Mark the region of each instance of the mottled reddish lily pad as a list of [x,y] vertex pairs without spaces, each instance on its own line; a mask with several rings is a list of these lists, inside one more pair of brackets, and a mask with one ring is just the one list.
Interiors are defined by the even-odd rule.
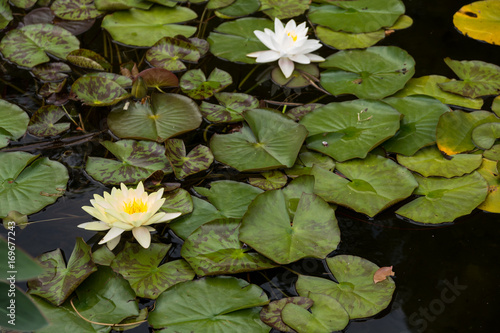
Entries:
[[71,52],[67,55],[67,60],[73,64],[80,67],[84,68],[104,71],[111,70],[112,66],[106,59],[99,54],[91,50],[83,49],[79,49]]
[[47,63],[35,66],[32,70],[33,75],[39,79],[46,82],[60,81],[66,78],[71,71],[71,68],[67,64],[60,62],[50,62],[52,63]]
[[33,6],[37,1],[38,0],[11,0],[10,2],[15,6],[20,8],[27,9]]
[[301,121],[302,117],[311,112],[315,109],[321,106],[323,106],[323,104],[315,103],[310,103],[312,104],[307,104],[293,108],[286,112],[286,115],[290,117],[292,119],[296,121]]
[[56,16],[63,19],[68,20],[78,21],[96,18],[103,13],[96,8],[94,4],[94,0],[55,0],[50,7]]
[[261,6],[260,10],[270,17],[271,19],[278,18],[281,20],[283,19],[290,18],[301,15],[309,8],[310,0],[261,0]]
[[188,191],[181,188],[179,188],[166,192],[162,197],[166,199],[161,209],[162,210],[168,213],[174,213],[179,212],[183,215],[193,212],[193,201],[191,196]]
[[35,112],[31,118],[29,123],[28,130],[31,134],[41,137],[48,136],[53,136],[67,130],[70,126],[70,122],[56,123],[65,116],[65,112],[59,107],[50,105],[52,106],[44,106],[39,109]]
[[264,190],[270,190],[279,189],[286,185],[288,179],[286,175],[280,171],[276,170],[272,170],[274,171],[264,172],[261,175],[265,178],[259,178],[253,177],[248,180],[250,184]]
[[208,41],[196,37],[192,37],[188,39],[193,45],[195,45],[200,53],[201,56],[203,56],[207,54],[210,48]]
[[144,81],[144,84],[148,87],[153,87],[158,89],[162,87],[178,87],[179,81],[176,75],[170,71],[162,68],[149,68],[139,73],[137,77],[141,77]]
[[242,93],[230,93],[223,92],[217,93],[215,95],[220,104],[220,105],[210,103],[203,101],[200,107],[200,110],[206,119],[212,122],[218,123],[242,121],[244,111],[256,108],[259,106],[259,101],[253,96]]
[[211,73],[207,79],[205,75],[201,69],[190,70],[183,75],[180,81],[180,86],[183,92],[192,98],[197,99],[205,99],[211,97],[217,92],[232,84],[232,78],[230,74],[222,70],[215,68]]
[[40,95],[44,97],[47,97],[53,94],[56,94],[62,91],[62,90],[66,84],[66,78],[65,80],[58,82],[47,82],[43,84],[38,93]]
[[83,102],[88,105],[95,106],[106,106],[115,104],[124,99],[129,97],[129,93],[114,81],[103,77],[93,76],[83,76],[76,80],[71,87],[71,91]]
[[194,148],[187,154],[183,140],[179,139],[169,139],[166,145],[166,155],[170,162],[178,179],[182,179],[188,176],[208,169],[213,162],[214,158],[209,148],[200,144]]
[[271,302],[261,310],[260,315],[261,320],[268,325],[281,332],[292,333],[296,332],[283,322],[281,315],[283,309],[288,303],[292,303],[297,305],[307,310],[313,305],[313,301],[306,297],[289,297],[274,301]]
[[156,67],[163,68],[172,71],[181,71],[186,69],[186,67],[182,61],[197,63],[201,55],[199,50],[194,44],[178,38],[165,37],[161,39],[147,51],[146,58],[150,64]]

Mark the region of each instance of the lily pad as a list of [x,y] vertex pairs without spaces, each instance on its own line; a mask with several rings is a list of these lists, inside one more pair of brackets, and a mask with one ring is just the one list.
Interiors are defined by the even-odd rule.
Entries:
[[279,189],[286,185],[287,181],[287,177],[283,172],[276,170],[267,172],[263,172],[261,175],[265,178],[249,178],[248,182],[253,186],[255,186],[264,190],[272,190]]
[[111,70],[112,68],[111,64],[103,57],[99,54],[91,50],[83,49],[79,49],[71,52],[67,55],[67,60],[73,64],[80,67],[89,69],[100,70],[104,71],[107,70]]
[[272,268],[276,266],[272,261],[257,253],[248,251],[251,249],[243,245],[238,238],[238,232],[240,228],[240,220],[236,219],[219,219],[204,224],[194,231],[185,241],[182,247],[181,256],[191,265],[198,276],[203,276],[221,274],[232,274]]
[[37,258],[39,262],[45,270],[43,274],[28,282],[28,286],[30,289],[30,294],[40,296],[46,299],[55,305],[61,305],[72,292],[91,274],[97,270],[96,266],[92,260],[90,246],[87,245],[82,238],[77,238],[74,249],[66,265],[62,252],[60,249],[45,253]]
[[115,104],[124,99],[130,97],[129,93],[116,82],[104,77],[96,76],[82,76],[74,82],[71,88],[72,93],[76,94],[77,98],[88,105],[95,106],[106,106]]
[[195,102],[189,98],[185,96],[177,94],[157,94],[152,95],[150,101],[143,104],[139,102],[132,102],[126,110],[121,106],[115,107],[108,116],[108,124],[112,132],[119,137],[124,138],[137,138],[153,140],[163,142],[169,138],[192,130],[198,128],[202,121],[202,117]]
[[55,202],[59,197],[63,195],[69,178],[67,170],[65,166],[58,162],[50,160],[46,157],[38,158],[38,155],[33,155],[23,152],[0,152],[0,218],[7,216],[10,211],[14,210],[27,215],[37,212],[46,206]]
[[388,207],[410,196],[414,190],[418,185],[413,176],[406,168],[402,167],[390,159],[385,158],[377,155],[369,155],[365,160],[358,159],[336,164],[336,169],[345,177],[343,177],[314,165],[311,174],[315,176],[315,188],[314,192],[329,202],[333,202],[340,205],[348,207],[358,212],[363,213],[371,217]]
[[96,157],[88,157],[85,169],[89,175],[98,181],[107,184],[118,184],[122,183],[129,184],[136,184],[140,181],[146,179],[156,171],[160,170],[166,173],[172,172],[168,160],[165,155],[165,148],[161,145],[157,143],[148,141],[121,140],[114,143],[110,141],[105,141],[101,144],[106,147],[118,160]]
[[94,4],[94,0],[55,0],[50,7],[56,16],[62,19],[67,20],[73,20],[75,21],[91,19],[97,17],[103,13],[96,8]]
[[496,122],[488,123],[479,125],[473,129],[472,134],[472,139],[475,145],[481,149],[485,150],[491,148],[494,144],[497,138],[500,138],[500,123]]
[[212,153],[208,147],[201,145],[199,145],[194,148],[186,155],[186,149],[183,140],[179,139],[169,139],[166,144],[166,155],[172,166],[175,174],[178,179],[182,179],[188,176],[208,169],[213,162],[214,158]]
[[163,87],[177,87],[179,83],[177,76],[173,73],[165,69],[159,68],[150,68],[140,72],[137,76],[143,79],[144,83],[147,87],[151,87],[156,88],[161,91],[160,88]]
[[115,73],[99,72],[94,72],[96,73],[91,73],[85,74],[85,77],[99,77],[107,79],[113,81],[118,84],[123,88],[130,88],[132,85],[132,79],[129,78],[125,76],[116,74]]
[[439,84],[452,81],[444,76],[434,75],[429,76],[424,76],[417,78],[413,78],[409,80],[404,89],[396,93],[393,97],[404,97],[412,95],[427,95],[435,98],[439,100],[444,104],[461,106],[472,109],[481,109],[483,104],[483,100],[479,98],[475,99],[461,96],[441,90]]
[[[66,79],[60,82],[48,82],[44,83],[40,89],[39,88],[38,94],[46,98],[54,94],[54,95],[60,93],[65,86],[66,84]],[[49,102],[47,101],[47,103],[51,103]]]
[[43,81],[48,82],[61,81],[68,77],[67,73],[71,73],[71,68],[67,64],[60,62],[50,62],[52,63],[41,64],[36,66],[32,68],[32,72],[34,76]]
[[319,39],[324,43],[339,50],[352,49],[357,49],[366,48],[374,45],[380,41],[380,40],[384,39],[386,35],[385,30],[381,29],[376,31],[370,32],[356,33],[352,33],[341,31],[335,31],[329,28],[322,26],[318,26],[316,29],[316,34]]
[[191,213],[193,210],[193,201],[191,195],[185,189],[179,188],[172,191],[166,192],[163,197],[166,199],[162,207],[161,208],[164,212],[171,213],[181,212],[183,215]]
[[[8,265],[10,266],[5,265],[5,270],[0,273],[0,281],[6,281],[10,276],[11,272],[15,267],[16,273],[16,281],[23,281],[35,278],[36,277],[44,272],[43,268],[29,255],[20,248],[16,246],[15,251],[16,260],[14,266]],[[0,237],[0,254],[6,258],[11,255],[9,253],[9,247],[12,248],[12,241],[10,241],[10,247],[8,242],[6,238]],[[7,228],[13,224],[3,225]],[[16,223],[16,227],[20,224]],[[9,230],[13,228],[11,227]]]
[[6,27],[13,18],[11,9],[10,8],[9,3],[5,0],[4,1],[0,1],[0,29],[2,29]]
[[235,2],[235,0],[209,0],[206,6],[206,9],[216,9],[225,7]]
[[68,130],[71,124],[68,122],[56,123],[67,114],[59,107],[55,106],[43,106],[34,113],[29,122],[28,131],[32,134],[40,137],[57,135],[64,131]]
[[215,93],[223,89],[232,83],[232,78],[230,74],[222,70],[215,68],[211,73],[207,79],[205,75],[201,69],[195,69],[187,71],[182,77],[180,81],[180,86],[183,92],[192,98],[197,99],[205,99],[211,97]]
[[500,96],[498,96],[493,100],[491,108],[494,113],[498,116],[500,116]]
[[445,113],[440,118],[436,131],[437,144],[439,149],[448,155],[452,155],[476,149],[476,147],[472,141],[472,131],[478,126],[485,123],[500,122],[500,119],[496,117],[493,113],[486,111],[482,111],[466,112],[457,110],[457,111]]
[[341,31],[359,33],[376,31],[383,27],[391,27],[396,21],[405,11],[405,6],[401,0],[358,0],[356,1],[337,1],[327,4],[315,5],[311,5],[308,13],[308,17],[312,23],[327,27],[335,31]]
[[141,9],[146,10],[150,9],[154,5],[153,1],[149,2],[150,1],[138,0],[94,0],[97,9],[103,11],[110,11],[125,10],[133,8]]
[[322,73],[321,78],[321,84],[326,90],[335,95],[344,94],[355,94],[358,98],[379,99],[393,94],[404,87],[406,83],[415,74],[415,61],[406,51],[394,46],[375,46],[362,50],[346,50],[335,53],[327,58],[320,66],[324,68],[333,68]]
[[496,45],[500,45],[500,3],[495,0],[488,0],[484,1],[476,1],[462,7],[453,17],[453,22],[457,29],[466,36],[492,44]]
[[445,104],[434,98],[426,96],[409,96],[404,98],[390,98],[384,99],[384,102],[389,104],[399,112],[404,115],[400,128],[396,135],[383,143],[383,147],[390,152],[411,156],[421,148],[435,143],[436,139],[436,127],[440,117],[443,113],[451,111]]
[[115,41],[128,45],[150,47],[163,37],[173,37],[177,35],[188,37],[194,34],[197,28],[190,26],[177,24],[195,19],[198,15],[193,11],[187,7],[177,6],[172,8],[161,6],[154,6],[149,10],[144,10],[133,8],[126,11],[118,11],[104,17],[101,27],[107,30]]
[[10,140],[16,140],[22,136],[23,136],[26,131],[29,121],[29,117],[26,112],[16,105],[6,101],[0,98],[0,148],[7,146]]
[[497,161],[487,160],[489,159],[483,159],[483,163],[478,171],[481,175],[488,183],[488,194],[484,202],[479,205],[478,208],[489,212],[496,213],[500,213],[500,178],[498,170]]
[[368,152],[395,134],[400,126],[401,114],[392,107],[380,101],[362,100],[353,100],[355,101],[337,102],[331,103],[316,109],[302,118],[300,123],[306,127],[309,133],[307,140],[307,147],[325,154],[339,161],[343,161],[354,158],[365,158]]
[[283,322],[282,317],[282,310],[287,304],[292,303],[306,310],[310,308],[313,304],[313,301],[311,299],[304,297],[289,297],[270,302],[270,303],[261,310],[260,316],[261,320],[268,325],[281,332],[292,333],[296,332]]
[[270,328],[259,319],[259,307],[268,303],[267,296],[259,286],[252,285],[245,281],[232,277],[215,277],[181,283],[169,289],[160,295],[156,303],[155,310],[150,314],[148,321],[154,329],[163,328],[164,333],[183,332],[218,332],[223,333],[240,332],[267,333]]
[[259,10],[261,5],[259,0],[236,0],[230,5],[219,9],[215,11],[216,15],[224,19],[231,19],[240,17],[247,16]]
[[337,300],[345,309],[351,319],[355,319],[373,316],[387,307],[391,301],[393,293],[395,289],[395,283],[390,277],[385,280],[375,284],[372,279],[379,267],[371,262],[360,257],[348,255],[338,255],[331,258],[327,258],[326,262],[336,281],[317,277],[300,275],[296,285],[296,289],[301,296],[311,293],[316,293],[330,296]]
[[[246,122],[240,132],[224,135],[214,134],[211,139],[210,146],[212,151],[217,161],[227,164],[240,171],[273,169],[284,166],[291,167],[294,163],[301,146],[307,134],[305,127],[296,123],[281,113],[270,110],[262,109],[252,109],[244,112],[243,116]],[[251,160],[247,156],[252,156]]]
[[477,171],[465,176],[449,179],[432,177],[428,178],[421,177],[417,175],[415,177],[419,185],[414,194],[422,196],[398,209],[396,213],[413,221],[428,224],[436,224],[448,222],[452,222],[458,217],[469,214],[486,199],[488,192],[488,183]]
[[4,57],[18,65],[30,68],[42,63],[48,62],[50,59],[46,53],[61,59],[65,59],[68,53],[79,48],[79,40],[65,29],[49,24],[41,23],[39,24],[28,25],[21,28],[12,30],[7,33],[0,43],[0,50]]
[[176,284],[194,279],[195,273],[185,260],[174,260],[161,265],[160,264],[165,257],[171,245],[153,243],[146,249],[138,244],[127,243],[124,248],[115,258],[111,264],[111,268],[116,272],[119,273],[127,280],[137,296],[152,299],[156,299],[162,292]]
[[335,163],[333,159],[323,154],[307,150],[306,148],[303,148],[299,154],[296,162],[293,167],[285,170],[286,174],[291,177],[310,174],[311,170],[314,165],[317,165],[322,168],[331,171],[333,171],[335,167]]
[[483,157],[487,159],[498,161],[500,161],[500,144],[495,144],[493,147],[483,152]]
[[286,112],[286,115],[297,122],[301,120],[303,116],[322,106],[323,106],[323,104],[315,103],[308,103],[310,104],[306,104],[293,108]]
[[163,68],[172,71],[181,71],[186,69],[186,67],[183,63],[183,61],[194,63],[198,62],[201,55],[197,47],[193,44],[187,41],[181,39],[169,37],[166,37],[161,39],[157,42],[147,51],[146,56],[147,61],[153,66]]
[[272,80],[277,84],[289,88],[302,88],[311,85],[311,82],[317,81],[320,75],[319,70],[316,64],[310,63],[312,64],[295,64],[294,69],[292,73],[289,78],[285,77],[282,71],[279,67],[276,67],[272,70],[271,75]]
[[222,92],[220,93],[216,93],[215,96],[221,105],[219,105],[210,103],[203,101],[200,106],[200,110],[203,116],[208,120],[217,123],[243,121],[243,112],[251,109],[258,108],[259,102],[255,97],[242,93],[232,93]]
[[260,11],[261,11],[272,19],[277,18],[281,20],[288,18],[292,18],[296,16],[302,15],[309,8],[310,0],[260,0],[261,4]]
[[443,156],[443,155],[436,146],[432,146],[421,149],[414,155],[409,157],[400,155],[397,156],[398,163],[413,171],[417,172],[425,177],[436,176],[449,178],[461,176],[465,174],[470,173],[477,169],[481,165],[482,159],[482,155],[472,154],[458,154],[448,157]]
[[33,6],[37,1],[38,0],[11,0],[10,3],[11,1],[13,5],[19,8],[27,9]]

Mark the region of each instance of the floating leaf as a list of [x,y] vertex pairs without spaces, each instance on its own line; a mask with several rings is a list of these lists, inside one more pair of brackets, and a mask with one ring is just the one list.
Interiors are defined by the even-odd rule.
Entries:
[[159,68],[149,68],[139,73],[137,77],[141,77],[144,80],[144,84],[148,87],[153,87],[158,89],[162,87],[177,87],[179,83],[177,76],[173,73],[165,69]]
[[497,138],[500,138],[500,123],[496,122],[486,123],[479,125],[473,129],[472,134],[472,139],[475,145],[481,149],[490,149],[494,144]]
[[100,247],[97,250],[92,252],[92,259],[96,264],[100,265],[109,266],[115,257],[115,254],[105,245]]
[[97,157],[88,157],[85,169],[89,175],[98,181],[107,184],[118,184],[122,183],[129,184],[135,184],[142,180],[146,179],[156,171],[160,170],[167,174],[171,172],[168,160],[165,155],[165,148],[158,143],[147,141],[121,140],[114,143],[110,141],[105,141],[101,143],[119,160],[114,160]]
[[436,98],[445,104],[461,106],[473,109],[481,109],[483,104],[483,100],[479,98],[477,99],[473,99],[446,92],[440,89],[438,84],[449,82],[452,81],[444,76],[434,75],[424,76],[417,78],[413,78],[409,80],[404,89],[396,93],[393,97],[404,97],[412,95],[427,95]]
[[86,104],[93,106],[106,106],[115,104],[124,99],[129,97],[129,93],[116,82],[104,77],[96,76],[82,76],[73,83],[71,90],[80,100]]
[[235,0],[209,0],[206,6],[206,9],[216,9],[225,7],[235,2]]
[[[12,243],[13,245],[12,237],[6,236],[10,238],[9,242],[4,237],[0,237],[0,253],[4,258],[8,258],[12,256],[9,251],[15,251],[15,261],[13,264],[10,258],[9,262],[4,265],[4,270],[0,274],[0,281],[7,281],[11,277],[12,271],[16,271],[15,280],[18,281],[22,281],[34,278],[43,273],[44,271],[38,263],[20,248],[16,246],[14,250],[12,250]],[[5,220],[9,218],[9,215],[4,221],[4,226],[10,230],[12,229],[12,223],[5,224]],[[1,295],[7,295],[7,292]],[[16,227],[20,224],[16,223]],[[15,293],[17,297],[19,294]]]
[[215,13],[217,16],[226,19],[230,19],[240,17],[247,16],[259,10],[261,5],[259,0],[236,0],[230,5],[226,7],[216,10]]
[[[304,126],[297,124],[292,120],[282,114],[271,110],[261,109],[255,109],[244,112],[244,117],[246,122],[240,132],[224,135],[213,134],[210,143],[211,149],[217,161],[227,164],[241,171],[271,169],[284,166],[291,167],[294,163],[301,145],[307,134],[307,131]],[[247,158],[252,155],[252,159]]]
[[324,43],[339,50],[350,49],[362,48],[366,48],[374,45],[384,38],[385,38],[386,34],[383,29],[371,32],[357,33],[350,33],[342,31],[335,31],[329,28],[321,26],[316,27],[316,34],[319,39]]
[[449,108],[438,100],[427,96],[409,96],[404,98],[390,98],[384,99],[384,102],[389,104],[399,112],[404,115],[400,128],[396,135],[382,144],[387,151],[410,156],[414,154],[421,148],[435,143],[436,139],[436,127],[440,117],[443,113],[451,111]]
[[16,105],[8,102],[0,98],[0,148],[7,146],[10,140],[16,140],[25,134],[28,125],[29,118],[25,111]]
[[163,197],[166,200],[161,208],[164,212],[171,213],[181,212],[183,216],[184,215],[193,212],[193,201],[190,194],[185,189],[179,188],[172,191],[166,192]]
[[171,245],[153,243],[146,249],[138,244],[127,243],[122,251],[116,256],[110,267],[116,272],[121,274],[130,284],[137,296],[152,299],[156,299],[162,292],[178,283],[194,279],[195,274],[189,265],[183,260],[174,260],[161,265],[160,264],[166,255]]
[[472,38],[496,45],[500,45],[500,3],[495,0],[488,0],[484,1],[476,1],[464,6],[453,15],[453,22],[457,29],[465,35]]
[[83,49],[79,49],[71,52],[67,55],[67,60],[73,64],[80,67],[89,69],[100,70],[111,70],[112,66],[106,59],[99,54],[91,50]]
[[197,47],[193,44],[187,41],[181,39],[169,37],[166,37],[161,39],[157,42],[147,51],[146,56],[147,61],[153,66],[163,68],[172,71],[181,71],[186,69],[186,67],[182,61],[197,63],[201,55]]
[[483,152],[483,157],[491,160],[500,161],[500,144],[495,144],[492,148],[487,150]]
[[53,136],[59,134],[64,131],[68,130],[70,127],[70,122],[56,123],[65,116],[65,112],[59,107],[55,106],[43,106],[35,112],[31,118],[29,123],[28,130],[33,135],[42,137],[47,136]]
[[265,178],[249,178],[248,182],[253,186],[255,186],[264,190],[270,190],[279,189],[286,185],[287,181],[287,176],[281,172],[276,170],[272,170],[274,171],[264,172],[261,175]]
[[213,104],[203,101],[200,107],[200,111],[207,120],[218,123],[223,122],[235,122],[243,120],[243,112],[251,109],[258,108],[259,102],[255,97],[242,93],[232,93],[223,92],[219,93],[216,93],[215,96],[221,105]]
[[394,276],[395,274],[392,270],[393,266],[389,266],[391,267],[382,267],[377,270],[374,275],[373,278],[374,283],[378,283],[384,281],[390,276]]
[[417,172],[426,177],[435,176],[450,178],[464,175],[477,169],[481,164],[482,159],[481,155],[467,154],[458,154],[447,157],[443,156],[443,155],[436,146],[430,146],[422,149],[412,156],[407,157],[407,156],[398,155],[397,158],[398,163],[413,171]]
[[336,95],[348,93],[356,95],[358,98],[379,99],[393,94],[404,87],[406,83],[415,73],[415,61],[406,51],[394,46],[376,46],[361,50],[354,50],[340,51],[328,57],[320,66],[324,68],[333,68],[322,73],[321,78],[321,85],[332,94]]
[[302,15],[309,8],[310,0],[260,0],[261,4],[260,10],[267,15],[272,19],[277,18],[281,20],[288,18],[292,18],[296,16]]
[[13,5],[20,8],[27,9],[33,6],[37,1],[38,0],[11,0],[10,3],[11,1]]
[[125,110],[122,106],[115,107],[108,116],[108,124],[112,132],[119,137],[124,138],[140,138],[154,140],[160,142],[164,141],[171,137],[196,129],[202,123],[202,118],[197,105],[193,100],[185,96],[177,94],[162,94],[152,94],[150,101],[143,104],[139,102],[130,103],[129,107]]
[[38,93],[42,96],[44,97],[48,97],[54,94],[56,94],[60,93],[65,86],[66,84],[66,79],[60,82],[48,82],[43,84]]
[[313,168],[311,174],[315,176],[315,188],[314,192],[329,202],[333,202],[340,205],[346,206],[356,211],[372,217],[391,205],[404,199],[411,195],[413,191],[418,185],[413,176],[406,168],[402,167],[390,159],[375,155],[369,155],[365,160],[358,159],[336,164],[336,168],[344,177],[315,166]]
[[7,216],[10,211],[14,210],[27,215],[37,212],[46,206],[55,202],[64,193],[69,178],[67,170],[65,166],[58,162],[50,160],[46,157],[38,158],[38,155],[33,155],[23,152],[0,152],[0,218]]
[[60,62],[53,62],[51,63],[47,63],[35,66],[32,70],[33,75],[39,79],[47,82],[60,81],[68,77],[68,74],[65,73],[71,73],[71,68],[67,64]]
[[166,156],[170,161],[176,176],[179,180],[185,177],[208,169],[213,162],[214,158],[212,153],[208,147],[201,145],[199,145],[194,148],[187,154],[183,140],[179,139],[169,139],[166,144]]
[[9,23],[13,19],[12,12],[8,3],[6,0],[2,0],[4,1],[0,1],[0,29],[2,29],[6,27]]
[[155,310],[150,314],[148,321],[154,329],[163,328],[164,333],[183,332],[208,332],[229,333],[240,332],[267,333],[270,328],[259,319],[259,307],[268,303],[267,296],[259,286],[252,285],[245,281],[232,277],[217,277],[213,278],[207,278],[181,283],[169,289],[160,295],[156,303]]
[[498,116],[500,116],[500,96],[498,96],[493,100],[491,108],[494,113]]
[[74,21],[85,20],[95,18],[102,14],[94,5],[94,0],[55,0],[50,7],[56,16],[65,20],[76,20]]
[[48,62],[50,59],[46,53],[50,54],[61,59],[65,59],[68,53],[79,48],[79,43],[78,39],[65,29],[49,24],[38,24],[28,25],[21,28],[12,30],[7,33],[0,43],[0,50],[5,58],[23,67],[33,67],[42,63]]
[[185,241],[182,247],[181,256],[191,265],[198,276],[203,276],[221,274],[232,274],[272,268],[276,266],[272,261],[257,253],[253,252],[247,252],[251,249],[245,247],[238,238],[240,226],[240,220],[236,219],[222,219],[209,222],[202,225],[192,233]]
[[353,100],[355,101],[337,102],[331,103],[316,109],[302,118],[300,123],[306,127],[309,133],[307,141],[307,147],[332,157],[339,162],[358,157],[365,158],[368,152],[395,134],[400,126],[401,114],[392,107],[379,101],[367,100]]
[[316,81],[319,77],[319,70],[316,64],[305,64],[307,65],[299,64],[294,65],[294,69],[290,77],[286,78],[280,68],[276,67],[272,70],[271,75],[272,80],[277,84],[289,88],[300,88],[305,87],[310,85],[312,81]]
[[118,11],[104,17],[101,27],[107,30],[111,35],[114,40],[127,45],[152,47],[158,40],[164,37],[172,37],[179,35],[190,37],[196,30],[196,28],[188,25],[180,25],[175,23],[185,22],[196,18],[197,14],[189,8],[178,6],[171,8],[160,6],[154,6],[149,10],[142,10],[133,8],[127,11]]
[[192,37],[188,39],[193,45],[195,45],[198,50],[199,51],[201,56],[203,56],[207,54],[210,48],[209,42],[204,39],[201,39],[196,37]]
[[428,224],[435,224],[447,222],[452,222],[458,217],[469,214],[479,205],[485,200],[488,192],[488,184],[484,179],[477,171],[465,176],[449,179],[432,177],[428,178],[421,177],[417,175],[415,177],[419,185],[414,194],[422,196],[405,205],[397,210],[396,213],[413,221]]
[[322,154],[307,150],[306,148],[303,148],[299,154],[296,162],[292,168],[285,170],[286,174],[291,177],[310,174],[311,169],[315,164],[322,168],[331,171],[335,168],[335,164],[334,160],[327,156]]
[[478,171],[481,176],[487,181],[488,185],[488,194],[484,202],[479,205],[478,208],[489,212],[496,213],[500,213],[500,178],[498,170],[497,161],[492,161],[487,159],[483,159],[482,164]]
[[283,322],[281,314],[283,309],[287,304],[292,303],[302,308],[307,310],[313,305],[313,301],[311,299],[304,297],[289,297],[287,298],[279,299],[279,300],[270,302],[268,305],[263,308],[260,314],[260,318],[263,322],[277,330],[282,332],[291,333],[296,332]]
[[379,267],[367,260],[356,256],[346,255],[338,255],[331,258],[327,258],[326,262],[335,279],[337,282],[330,280],[317,277],[300,275],[296,285],[296,289],[301,296],[311,293],[317,293],[330,296],[337,300],[345,309],[351,319],[355,319],[373,316],[387,307],[391,301],[393,293],[395,289],[395,284],[391,278],[376,284],[373,281],[373,277]]
[[55,305],[61,305],[66,299],[89,275],[97,270],[96,266],[92,260],[90,246],[87,245],[82,238],[77,238],[74,249],[66,265],[63,255],[60,249],[45,253],[37,258],[39,262],[45,269],[45,273],[28,282],[28,286],[30,290],[30,294],[43,297]]
[[180,81],[180,86],[183,92],[192,98],[197,99],[205,99],[211,97],[215,93],[223,89],[232,83],[232,79],[230,74],[222,70],[215,68],[211,73],[207,79],[201,69],[190,70],[183,75]]
[[125,76],[116,74],[115,73],[99,72],[94,72],[96,73],[91,73],[85,74],[85,77],[99,77],[107,79],[113,81],[118,84],[123,88],[130,88],[132,85],[132,79],[129,78]]
[[94,0],[97,9],[103,11],[111,11],[124,10],[134,8],[146,10],[150,9],[153,5],[154,0],[150,2],[141,0]]
[[311,103],[309,104],[305,104],[294,108],[286,112],[286,115],[292,119],[296,121],[301,121],[302,117],[311,112],[317,108],[323,106],[323,104],[315,103]]

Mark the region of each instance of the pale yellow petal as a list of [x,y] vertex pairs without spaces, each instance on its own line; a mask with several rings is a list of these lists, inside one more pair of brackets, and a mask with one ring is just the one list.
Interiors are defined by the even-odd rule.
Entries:
[[147,248],[150,246],[151,238],[150,231],[145,227],[139,227],[132,229],[132,231],[133,235],[138,242],[142,247]]

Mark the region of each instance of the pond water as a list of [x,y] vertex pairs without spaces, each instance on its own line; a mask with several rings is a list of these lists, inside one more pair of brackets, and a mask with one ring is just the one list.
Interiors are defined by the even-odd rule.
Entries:
[[[500,303],[497,293],[500,273],[500,227],[500,215],[477,211],[450,224],[442,226],[420,226],[395,218],[394,207],[371,219],[344,208],[338,208],[336,214],[342,234],[342,240],[335,254],[347,254],[358,255],[382,266],[394,266],[396,284],[397,288],[390,306],[373,318],[351,322],[344,332],[352,333],[373,332],[395,333],[412,332],[444,333],[449,332],[488,332],[495,331]],[[481,60],[498,64],[500,59],[500,49],[465,37],[455,30],[452,23],[453,13],[470,1],[444,0],[439,1],[421,0],[403,0],[407,8],[406,14],[413,18],[414,23],[411,28],[397,32],[382,41],[379,45],[398,45],[414,57],[417,63],[415,77],[433,74],[455,77],[443,61],[444,57],[460,60]],[[101,193],[108,188],[88,177],[83,170],[84,156],[101,149],[97,142],[89,142],[82,145],[41,151],[34,150],[30,153],[41,153],[70,167],[70,180],[66,194],[54,204],[31,216],[30,221],[36,222],[17,232],[16,244],[34,256],[60,247],[68,257],[74,246],[76,237],[83,237],[89,243],[94,232],[83,231],[75,226],[92,219],[80,208],[88,203],[94,193]],[[293,294],[294,275],[285,270],[275,269],[252,274],[251,280],[269,292],[270,298],[283,292]],[[294,271],[311,275],[322,274],[324,267],[320,260],[306,259],[290,265]],[[181,242],[174,236],[170,237],[176,246],[172,251],[173,256],[179,256]],[[129,332],[149,332],[148,325],[144,324]],[[12,101],[17,99],[8,88],[0,88],[3,92],[8,91],[10,95],[2,97]],[[271,90],[270,85],[264,85],[260,90]],[[27,137],[22,144],[37,140]],[[229,63],[216,61],[218,66]]]

